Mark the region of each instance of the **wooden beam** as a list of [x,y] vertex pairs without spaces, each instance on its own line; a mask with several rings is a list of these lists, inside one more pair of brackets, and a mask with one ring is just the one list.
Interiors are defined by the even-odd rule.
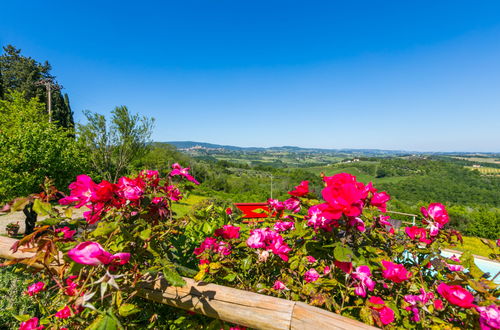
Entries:
[[[376,328],[325,310],[302,303],[223,286],[209,283],[197,282],[190,278],[184,278],[186,285],[182,287],[171,287],[166,280],[160,279],[152,283],[142,283],[138,285],[137,295],[149,300],[205,315],[209,317],[218,319],[256,329],[268,329],[272,330],[291,329],[295,330],[304,329],[322,330],[327,329],[364,330]],[[10,259],[31,257],[31,253],[18,252],[14,254],[10,248],[17,240],[0,236],[0,258]]]

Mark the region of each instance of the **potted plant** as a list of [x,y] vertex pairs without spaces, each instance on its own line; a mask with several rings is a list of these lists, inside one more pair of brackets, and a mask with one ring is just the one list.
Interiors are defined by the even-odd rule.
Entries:
[[13,237],[17,236],[18,232],[20,227],[18,222],[15,223],[11,222],[13,223],[9,223],[6,227],[7,233],[9,237]]

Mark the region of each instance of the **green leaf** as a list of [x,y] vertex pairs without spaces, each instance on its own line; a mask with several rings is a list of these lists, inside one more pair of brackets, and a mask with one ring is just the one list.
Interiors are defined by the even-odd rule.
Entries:
[[144,230],[139,233],[139,237],[143,240],[146,240],[150,238],[151,236],[151,232],[152,232],[151,228],[148,228]]
[[116,319],[111,316],[107,314],[103,315],[101,315],[92,322],[87,328],[87,330],[113,330],[120,329],[119,325]]
[[185,285],[186,283],[184,280],[177,271],[173,265],[167,265],[162,268],[162,272],[164,277],[168,282],[174,286],[180,287]]
[[22,314],[24,315],[13,315],[18,321],[23,322],[24,322],[30,319],[31,317],[31,316],[27,314]]
[[60,223],[62,219],[58,218],[48,218],[42,221],[37,222],[37,224],[43,225],[47,225],[51,226],[56,225]]
[[35,198],[33,206],[33,210],[39,215],[41,216],[50,215],[54,213],[53,209],[52,211],[52,206],[48,203],[43,202],[40,200]]
[[140,312],[140,310],[136,305],[128,303],[127,303],[120,306],[118,311],[120,316],[126,317],[127,316]]
[[107,236],[117,228],[117,223],[115,222],[99,222],[99,223],[96,229],[89,234],[93,236],[98,237]]
[[336,246],[334,250],[334,256],[338,261],[345,262],[350,262],[352,259],[354,255],[353,251],[349,248],[340,246]]
[[249,256],[242,260],[241,265],[242,270],[249,270],[252,264],[252,260],[251,256]]
[[232,282],[235,280],[236,276],[236,274],[235,273],[231,273],[227,275],[223,278],[223,279],[227,281]]
[[67,207],[69,208],[66,208],[64,213],[67,218],[72,218],[73,212],[73,208],[71,207]]

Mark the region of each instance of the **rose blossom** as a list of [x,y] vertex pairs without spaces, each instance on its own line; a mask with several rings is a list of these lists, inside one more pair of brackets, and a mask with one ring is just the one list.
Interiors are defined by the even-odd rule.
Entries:
[[433,220],[437,223],[438,223],[439,228],[441,228],[449,221],[449,217],[444,205],[440,203],[432,203],[430,204],[429,204],[428,208],[423,207],[422,206],[421,211],[424,216],[424,217],[429,218]]
[[444,283],[440,283],[437,288],[438,293],[442,296],[449,302],[460,307],[466,308],[470,308],[474,306],[473,302],[475,297],[469,291],[458,285],[448,285]]
[[408,272],[402,264],[396,264],[392,262],[383,260],[382,262],[381,262],[384,268],[384,269],[382,273],[383,277],[397,283],[400,283],[406,280],[408,280],[411,275],[411,272]]
[[320,276],[318,272],[313,268],[310,268],[304,275],[304,279],[307,283],[314,282],[318,280]]
[[436,299],[433,303],[435,309],[439,311],[443,310],[444,308],[443,301],[439,299]]
[[296,229],[294,227],[294,222],[290,221],[289,222],[283,221],[277,221],[274,226],[274,230],[278,232],[282,232],[290,229],[292,230]]
[[355,285],[355,294],[360,295],[358,296],[366,297],[366,289],[373,291],[375,286],[375,282],[371,278],[372,275],[369,267],[365,265],[357,267],[355,271],[351,275],[357,282]]
[[273,286],[273,289],[281,291],[282,290],[289,290],[285,285],[284,283],[278,280],[276,280]]
[[173,170],[172,170],[169,175],[171,176],[175,176],[177,175],[182,176],[188,180],[196,184],[197,185],[199,185],[199,182],[191,175],[189,173],[190,168],[189,167],[183,168],[177,163],[175,163],[171,165]]
[[301,197],[307,195],[309,192],[309,187],[308,189],[309,182],[307,181],[303,181],[299,184],[301,185],[296,186],[293,191],[289,191],[288,194],[289,194],[296,197]]
[[70,308],[68,307],[70,306],[66,306],[60,310],[57,312],[56,312],[54,316],[57,318],[65,319],[70,317],[72,313]]
[[500,329],[500,307],[496,305],[492,305],[488,306],[477,306],[476,309],[480,315],[480,320],[479,318],[481,329],[483,330],[496,329]]
[[34,317],[24,322],[21,322],[20,325],[19,330],[40,330],[46,328],[42,325],[38,325],[38,323],[39,319],[36,317]]
[[300,201],[299,199],[295,197],[291,197],[283,202],[283,204],[287,210],[291,211],[294,213],[298,213],[300,210]]
[[317,261],[316,258],[315,258],[312,256],[306,256],[306,258],[309,264],[310,263],[315,263]]
[[29,296],[33,296],[39,292],[43,291],[45,287],[45,283],[43,282],[36,282],[28,287],[26,292]]
[[128,262],[130,258],[130,253],[118,253],[114,255],[104,250],[100,244],[96,242],[87,241],[80,243],[72,249],[68,251],[68,256],[74,261],[81,264],[87,265],[96,266],[104,264],[107,265],[113,261],[118,263],[118,264],[122,265]]
[[71,183],[68,188],[71,190],[70,196],[67,196],[59,200],[60,205],[65,205],[70,204],[74,202],[80,202],[74,208],[79,208],[86,204],[90,202],[92,196],[95,190],[96,185],[88,175],[81,174],[77,176],[76,181]]
[[374,296],[370,297],[369,302],[375,306],[370,306],[370,308],[378,312],[380,319],[381,322],[385,325],[386,325],[394,321],[394,311],[386,305],[383,299],[377,296]]
[[74,235],[76,234],[76,230],[70,230],[70,228],[66,226],[64,227],[55,229],[55,233],[63,233],[63,238],[66,240],[71,240]]
[[239,238],[239,235],[240,227],[229,225],[224,225],[223,228],[217,229],[214,234],[214,236],[218,237],[220,236],[224,238],[225,239],[230,239]]
[[370,205],[377,207],[381,212],[385,213],[386,211],[386,203],[390,200],[390,196],[388,193],[384,192],[379,192],[381,193],[374,193],[373,196],[370,201]]
[[346,273],[348,273],[348,274],[352,272],[353,268],[352,262],[345,262],[337,261],[338,260],[334,261],[334,265],[339,268]]

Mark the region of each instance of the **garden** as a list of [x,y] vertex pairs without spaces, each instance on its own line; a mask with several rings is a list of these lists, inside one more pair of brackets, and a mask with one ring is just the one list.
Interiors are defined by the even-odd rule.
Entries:
[[[30,302],[26,312],[15,315],[18,329],[72,329],[175,328],[239,329],[259,326],[245,319],[231,323],[206,317],[215,315],[193,305],[181,305],[189,312],[144,300],[144,291],[163,281],[168,288],[180,288],[198,283],[212,283],[221,288],[232,288],[302,303],[378,328],[470,328],[495,329],[500,327],[499,289],[493,278],[478,268],[470,252],[446,257],[441,255],[442,250],[462,244],[461,232],[448,228],[449,216],[444,204],[432,203],[421,209],[421,218],[419,224],[395,230],[386,214],[389,195],[368,183],[359,182],[355,176],[345,173],[322,177],[321,200],[310,189],[308,181],[302,181],[282,200],[268,199],[269,214],[265,221],[243,223],[237,210],[217,202],[208,202],[198,207],[191,217],[178,217],[172,209],[197,182],[188,169],[175,162],[166,175],[144,170],[133,176],[122,176],[114,183],[105,180],[95,183],[89,175],[79,175],[69,187],[70,194],[55,200],[36,198],[32,206],[38,214],[47,216],[31,233],[14,242],[9,253],[23,253],[22,257],[5,260],[1,268],[24,274],[33,273],[21,295]],[[499,261],[500,247],[484,239],[490,250],[490,257]],[[83,219],[72,219],[72,210],[84,208]],[[24,207],[23,201],[12,207]],[[312,309],[308,317],[315,318]]]

